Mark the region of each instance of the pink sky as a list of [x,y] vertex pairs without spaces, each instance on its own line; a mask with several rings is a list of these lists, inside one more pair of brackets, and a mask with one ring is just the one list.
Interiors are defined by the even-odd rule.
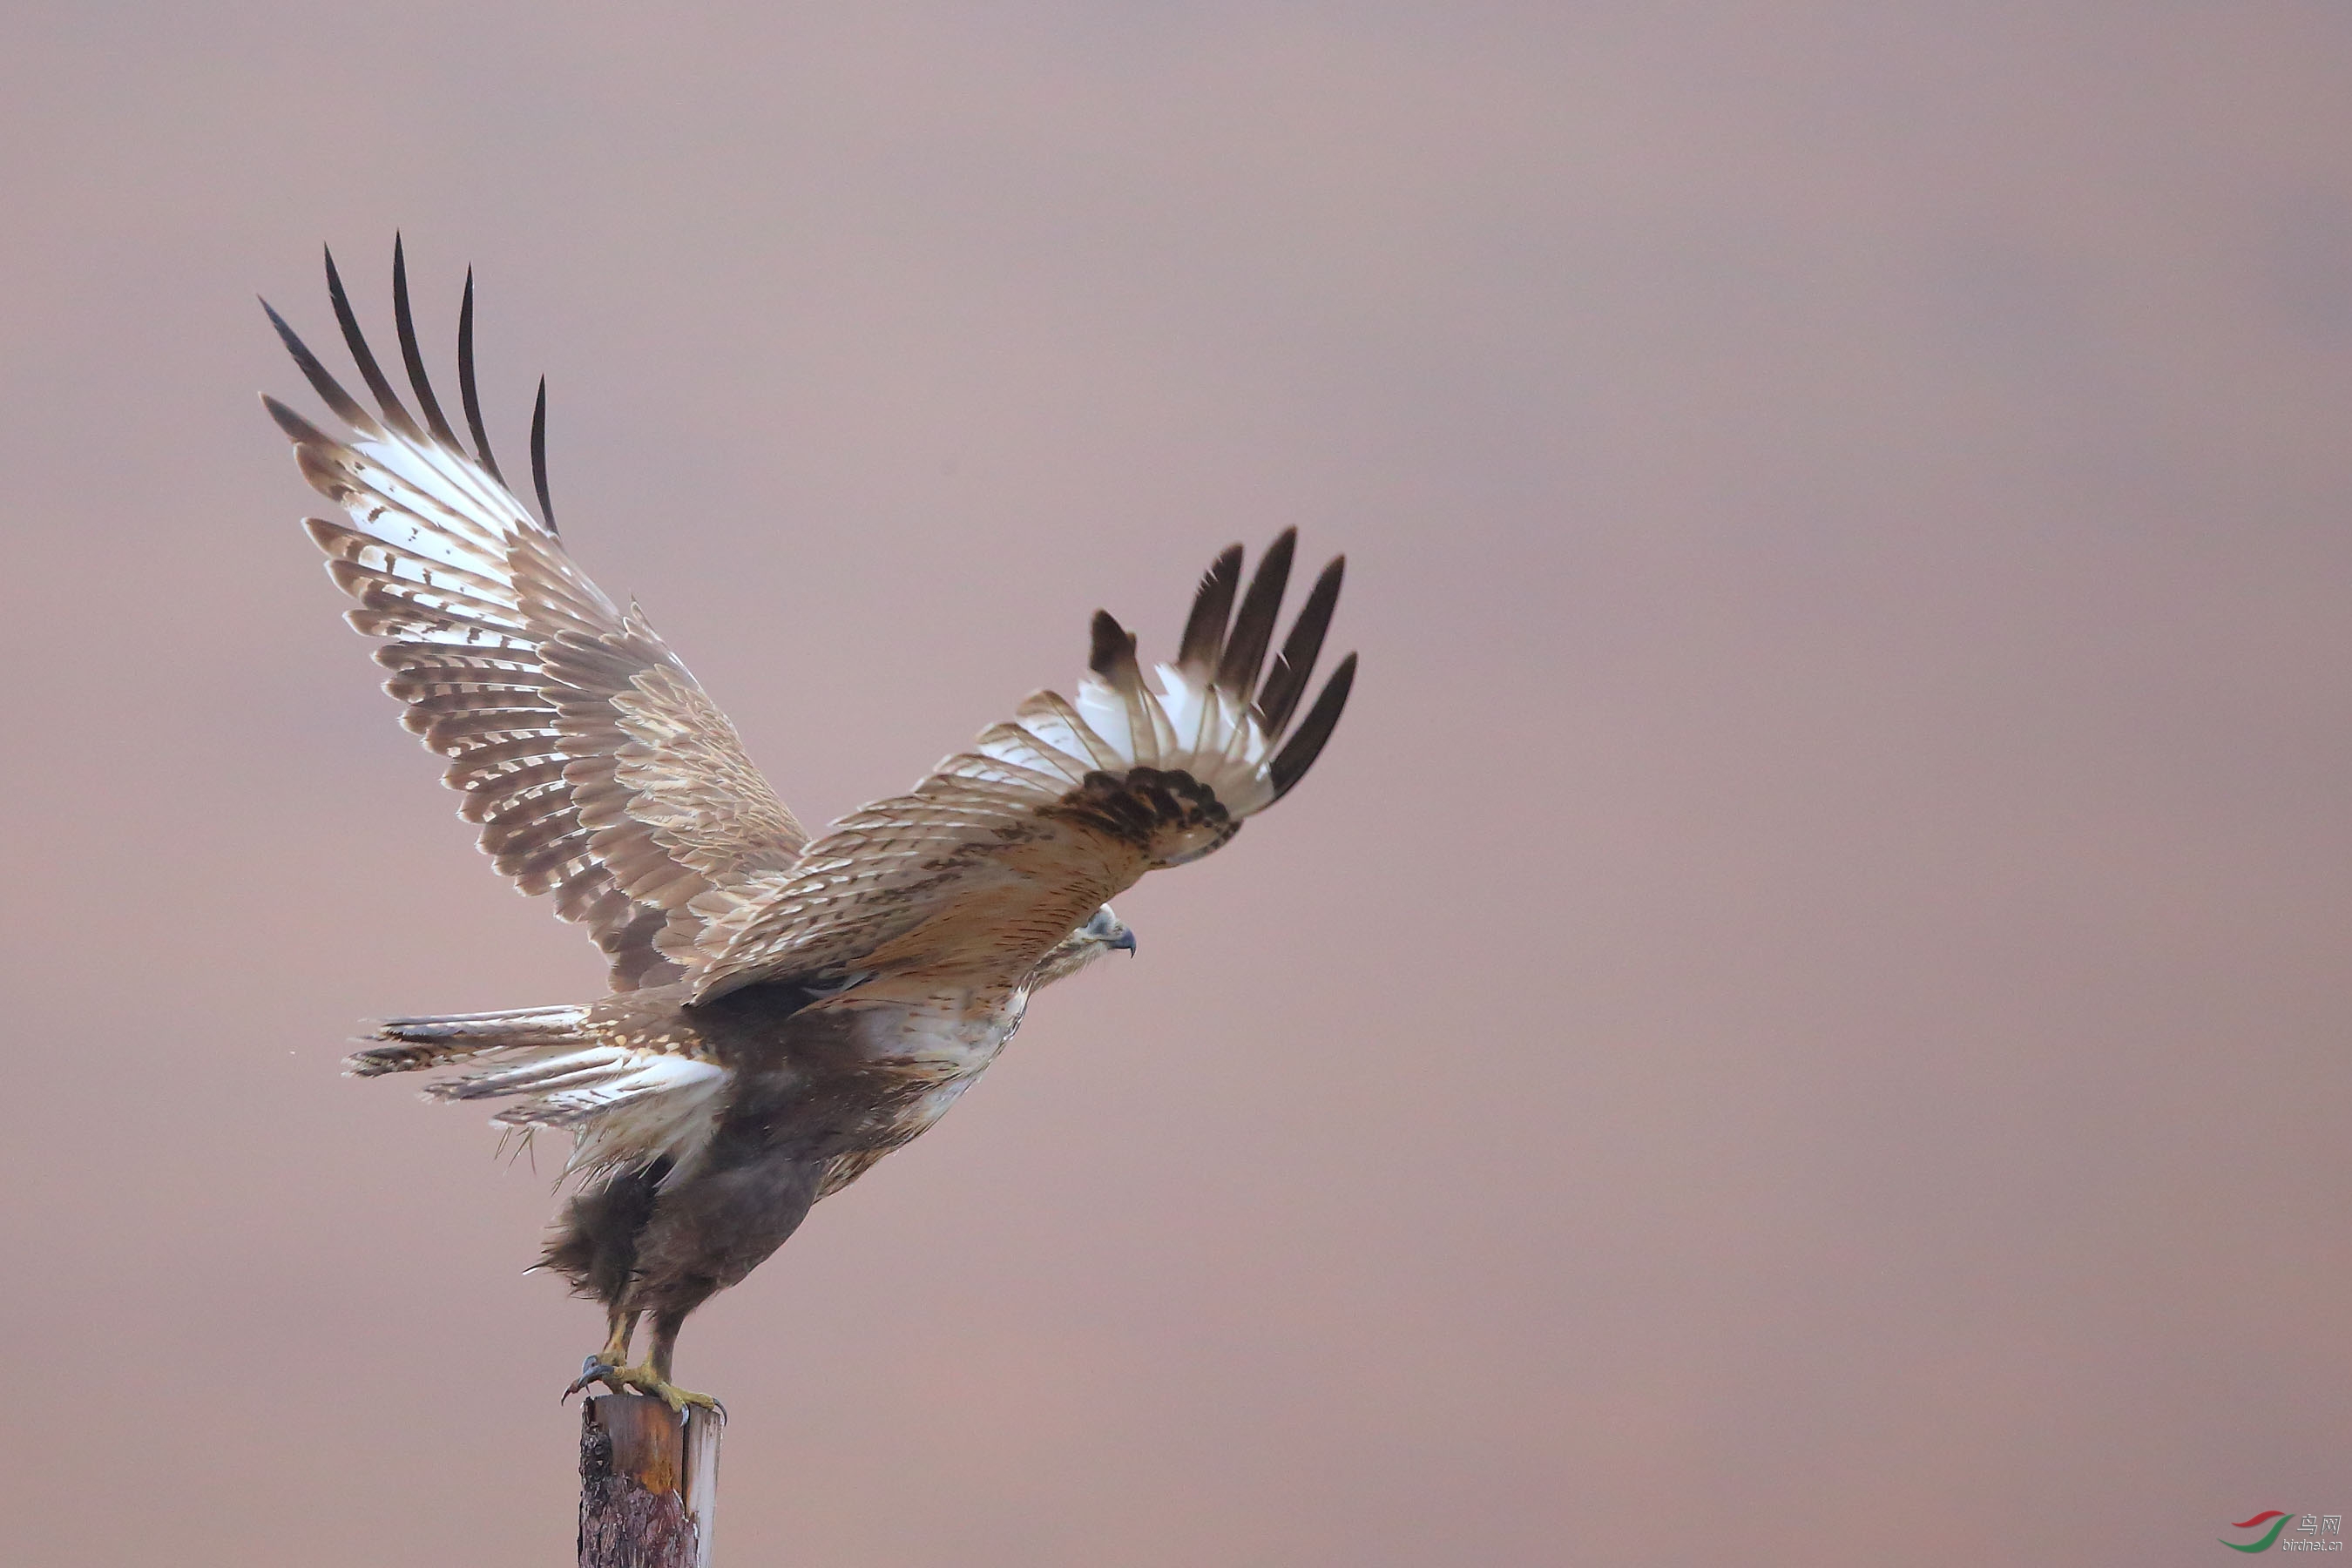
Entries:
[[986,1082],[688,1328],[679,1375],[728,1399],[723,1560],[896,1568],[1419,1568],[1427,1564],[2212,1563],[2228,1522],[2269,1509],[2351,1513],[2352,1243],[2352,13],[2337,4],[766,7],[75,6],[26,3],[0,18],[0,449],[15,784],[0,1228],[10,1268],[7,1559],[40,1565],[553,1563],[571,1550],[573,1419],[554,1399],[601,1325],[529,1262],[553,1169],[500,1168],[479,1116],[336,1075],[361,1017],[583,998],[601,982],[587,942],[496,881],[394,711],[296,521],[316,509],[253,392],[313,406],[251,300],[260,290],[324,348],[323,239],[381,331],[397,227],[437,360],[470,262],[493,434],[519,458],[534,376],[551,376],[555,503],[586,567],[646,606],[810,821],[900,788],[1034,687],[1075,679],[1097,604],[1170,647],[1194,574],[1230,539],[1351,557],[1333,647],[1364,654],[1353,707],[1312,777],[1224,853],[1121,900],[1142,951],[1048,994]]

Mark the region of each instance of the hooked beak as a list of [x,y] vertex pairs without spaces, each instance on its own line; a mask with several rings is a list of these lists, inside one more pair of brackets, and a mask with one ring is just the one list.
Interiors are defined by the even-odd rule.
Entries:
[[1109,942],[1108,946],[1115,950],[1123,950],[1132,956],[1137,951],[1137,942],[1132,930],[1126,930]]

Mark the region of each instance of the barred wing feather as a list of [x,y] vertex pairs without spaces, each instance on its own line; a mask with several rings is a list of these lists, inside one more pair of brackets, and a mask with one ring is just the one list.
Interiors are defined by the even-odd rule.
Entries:
[[309,521],[334,582],[359,605],[346,617],[361,633],[387,639],[377,653],[410,730],[449,763],[444,780],[466,796],[460,815],[481,826],[481,847],[523,893],[553,895],[559,918],[584,924],[609,958],[615,991],[674,982],[687,972],[656,940],[667,931],[690,953],[696,897],[791,867],[807,836],[745,755],[734,728],[633,605],[625,613],[572,562],[553,526],[545,476],[543,382],[531,441],[539,518],[504,483],[483,430],[472,363],[470,275],[459,326],[459,380],[473,452],[454,433],[428,382],[411,317],[403,254],[394,247],[394,297],[402,358],[423,419],[412,415],[373,358],[329,256],[329,292],[348,348],[377,405],[372,411],[341,387],[273,309],[268,315],[308,381],[353,436],[337,440],[273,398],[263,402],[290,439],[304,478],[347,512],[349,521]]
[[1303,719],[1292,727],[1339,593],[1344,563],[1336,558],[1319,576],[1261,688],[1260,680],[1291,563],[1296,535],[1286,531],[1264,557],[1236,613],[1242,548],[1231,546],[1202,578],[1175,663],[1158,667],[1158,690],[1146,687],[1132,637],[1105,612],[1095,616],[1090,669],[1075,703],[1043,690],[905,795],[876,802],[834,826],[790,868],[698,895],[689,906],[698,922],[666,933],[662,946],[693,973],[698,1002],[764,980],[921,975],[975,984],[1014,982],[1094,910],[1152,869],[1180,865],[1213,851],[1299,781],[1330,736],[1352,684],[1356,656],[1346,656]]

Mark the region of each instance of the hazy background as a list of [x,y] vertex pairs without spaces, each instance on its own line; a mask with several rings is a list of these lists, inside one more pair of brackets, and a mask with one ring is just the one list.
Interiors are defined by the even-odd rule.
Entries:
[[5,1382],[0,1556],[22,1564],[541,1564],[571,1552],[575,1417],[554,1400],[602,1325],[528,1262],[553,1167],[501,1169],[480,1116],[336,1076],[341,1043],[364,1016],[583,998],[602,975],[588,942],[492,878],[296,525],[316,510],[254,391],[315,407],[251,298],[331,343],[316,247],[331,240],[380,331],[397,226],[444,378],[460,278],[474,264],[493,433],[520,462],[533,376],[550,374],[557,510],[589,570],[647,607],[811,822],[901,787],[1035,686],[1074,679],[1098,603],[1165,649],[1214,550],[1298,524],[1306,558],[1352,557],[1334,645],[1364,651],[1355,703],[1314,776],[1224,854],[1123,899],[1142,952],[1050,994],[986,1084],[691,1324],[679,1374],[731,1405],[719,1543],[730,1563],[961,1568],[2223,1562],[2222,1526],[2263,1508],[2351,1513],[2352,1198],[2352,9],[2331,4],[747,6],[688,16],[614,5],[14,5],[0,20],[0,506],[6,581]]

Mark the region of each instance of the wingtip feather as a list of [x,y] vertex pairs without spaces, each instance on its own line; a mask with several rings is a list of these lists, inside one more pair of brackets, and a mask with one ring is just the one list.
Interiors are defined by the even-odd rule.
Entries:
[[383,372],[361,328],[330,248],[322,247],[331,301],[347,347],[359,372],[377,401],[384,424],[413,439],[423,439],[423,433],[397,395]]
[[1276,623],[1295,551],[1297,529],[1286,527],[1264,553],[1234,617],[1218,668],[1215,684],[1246,703],[1257,688],[1262,665]]
[[376,429],[376,421],[332,376],[285,320],[264,298],[259,301],[282,342],[315,392],[341,419],[356,429],[370,433]]
[[1204,672],[1214,668],[1222,653],[1244,552],[1238,542],[1222,551],[1202,578],[1181,637],[1177,661],[1179,668]]
[[546,456],[547,384],[543,375],[539,382],[530,437],[530,453],[534,483],[541,520],[551,535],[558,531],[551,500]]
[[329,438],[298,413],[270,395],[263,393],[260,399],[266,410],[285,435],[298,446],[326,443]]
[[404,368],[434,438],[445,446],[456,448],[457,442],[430,384],[415,324],[407,282],[403,237],[396,232],[393,275],[395,325]]
[[473,330],[474,315],[474,273],[469,266],[467,275],[458,323],[458,366],[462,405],[478,462],[493,479],[503,487],[506,482],[492,454],[482,417],[475,366]]
[[1311,679],[1344,577],[1345,556],[1335,556],[1318,575],[1267,676],[1258,705],[1259,723],[1269,737],[1281,735]]
[[1346,705],[1358,665],[1358,655],[1351,651],[1341,660],[1297,731],[1268,765],[1268,777],[1275,789],[1274,799],[1279,800],[1294,787],[1311,767],[1333,731]]
[[1132,657],[1133,638],[1107,610],[1095,611],[1090,626],[1089,668],[1107,680],[1111,679],[1122,650]]

